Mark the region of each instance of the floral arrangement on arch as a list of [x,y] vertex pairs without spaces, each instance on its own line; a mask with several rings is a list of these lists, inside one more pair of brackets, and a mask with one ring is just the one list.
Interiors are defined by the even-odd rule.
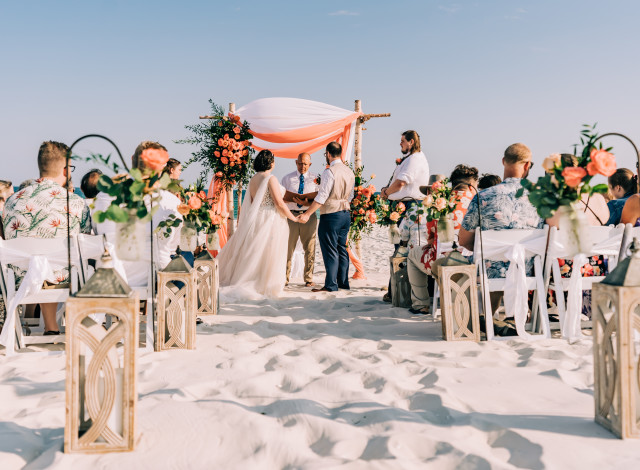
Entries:
[[183,222],[191,225],[195,228],[197,232],[210,233],[214,233],[219,230],[222,223],[222,218],[220,214],[216,213],[207,197],[204,188],[203,181],[200,179],[193,183],[186,189],[182,189],[178,192],[178,196],[181,201],[176,210],[184,217],[181,219],[172,214],[166,219],[159,223],[156,231],[162,233],[165,237],[169,237],[173,228],[177,228]]
[[[209,100],[211,107],[211,114],[214,118],[198,124],[184,126],[193,133],[191,137],[175,142],[199,146],[198,150],[192,153],[192,157],[186,162],[185,167],[196,162],[203,166],[202,177],[206,177],[212,172],[221,184],[221,189],[229,190],[237,183],[247,185],[252,173],[252,162],[254,151],[250,146],[250,141],[253,137],[250,133],[247,121],[242,122],[240,117],[231,113],[225,114],[224,108]],[[218,195],[213,195],[214,201]]]
[[108,220],[119,223],[125,223],[137,219],[143,222],[148,222],[159,208],[158,202],[160,198],[159,191],[164,190],[175,191],[179,190],[179,185],[166,174],[161,173],[169,158],[168,152],[161,149],[148,148],[143,151],[140,157],[150,171],[144,174],[140,169],[134,168],[128,173],[117,175],[112,178],[103,174],[98,181],[97,186],[98,191],[105,193],[114,198],[108,208],[104,211],[96,211],[92,216],[98,224]]
[[577,145],[573,147],[577,157],[577,163],[575,167],[572,162],[562,159],[560,154],[553,154],[546,158],[542,165],[546,172],[545,176],[539,177],[535,183],[527,179],[522,179],[521,186],[516,195],[520,198],[527,190],[529,200],[536,208],[539,216],[544,219],[552,217],[560,206],[569,206],[581,200],[583,194],[591,195],[595,193],[605,194],[608,189],[607,184],[590,185],[591,179],[598,174],[608,177],[616,172],[616,164],[614,155],[610,153],[611,148],[603,148],[601,143],[597,147],[596,142],[598,135],[595,131],[596,125],[590,126],[585,124],[581,134],[582,151],[577,155]]
[[364,167],[362,166],[358,168],[352,168],[355,177],[354,194],[350,207],[351,221],[349,236],[349,240],[355,242],[361,240],[364,233],[370,233],[373,227],[377,222],[376,208],[379,200],[379,196],[375,194],[375,187],[371,184],[369,184],[371,180],[375,178],[375,174],[371,175],[369,181],[362,176]]
[[440,181],[436,181],[431,187],[431,193],[424,198],[422,202],[422,208],[418,208],[416,217],[425,213],[428,222],[446,217],[454,211],[458,201],[457,196],[452,187],[448,177]]

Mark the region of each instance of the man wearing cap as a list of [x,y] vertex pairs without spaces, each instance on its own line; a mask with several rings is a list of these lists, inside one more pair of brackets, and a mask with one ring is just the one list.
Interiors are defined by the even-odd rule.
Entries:
[[[296,161],[297,170],[284,176],[281,182],[286,191],[283,199],[295,217],[304,214],[309,207],[313,200],[313,193],[318,192],[318,186],[315,181],[317,176],[310,173],[311,159],[309,153],[300,153]],[[303,247],[305,264],[304,271],[304,280],[307,287],[313,286],[313,275],[315,256],[317,218],[314,212],[306,223],[288,221],[289,227],[289,233],[286,272],[286,283],[289,284],[293,254],[300,238]]]

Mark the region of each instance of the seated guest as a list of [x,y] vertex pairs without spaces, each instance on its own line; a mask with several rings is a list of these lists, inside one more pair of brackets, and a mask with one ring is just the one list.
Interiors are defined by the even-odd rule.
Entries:
[[82,177],[80,188],[86,199],[87,205],[91,204],[99,192],[97,188],[97,184],[100,177],[103,174],[101,170],[97,169],[92,169]]
[[484,173],[478,181],[478,190],[480,191],[496,185],[501,183],[502,179],[497,175]]
[[[428,288],[428,276],[434,274],[437,249],[437,220],[425,223],[428,229],[428,242],[423,246],[415,246],[409,250],[407,261],[407,270],[411,288],[412,307],[409,312],[416,314],[428,314],[431,300]],[[453,212],[453,223],[456,234],[460,228],[462,220],[475,193],[475,188],[478,182],[478,172],[477,168],[464,165],[457,165],[449,178],[456,198],[456,206]],[[420,187],[423,193],[428,194],[430,188]]]
[[4,238],[4,233],[2,223],[1,216],[3,212],[5,203],[6,201],[14,192],[12,183],[9,181],[0,180],[0,238]]
[[[161,190],[158,205],[158,209],[152,217],[152,223],[154,230],[162,220],[166,219],[172,214],[181,220],[183,216],[176,210],[181,201],[177,196],[166,190]],[[164,268],[169,262],[179,243],[180,227],[174,227],[169,237],[158,236],[158,251],[155,255],[159,269]],[[143,141],[136,149],[132,157],[132,167],[140,169],[143,175],[151,173],[151,171],[140,157],[145,149],[154,149],[166,152],[166,148],[157,142]],[[127,280],[131,286],[145,285],[147,281],[147,274],[146,267],[142,268],[142,264],[139,265],[141,269],[128,268],[125,262],[125,270],[127,274]],[[98,193],[94,202],[94,210],[105,211],[111,203],[112,198],[104,193]],[[116,228],[114,222],[106,221],[96,226],[96,233],[100,234],[109,233],[114,233]],[[132,261],[132,266],[137,263]]]
[[37,182],[36,181],[35,179],[28,179],[24,181],[19,185],[18,190],[21,190]]
[[621,217],[620,223],[627,224],[631,224],[634,226],[640,226],[640,194],[632,194],[627,200],[624,206]]
[[[593,195],[583,194],[580,203],[577,207],[581,208],[586,215],[590,225],[599,226],[606,225],[607,220],[610,218],[609,208],[607,207],[607,203],[603,195],[595,192]],[[576,156],[569,154],[561,154],[560,157],[564,168],[565,167],[574,167],[578,165],[578,160]],[[557,210],[553,217],[547,220],[548,225],[558,227],[559,212]]]
[[170,178],[179,181],[182,169],[182,163],[178,160],[173,158],[169,158],[163,172],[169,174]]
[[620,223],[622,212],[625,205],[630,196],[637,192],[637,177],[631,170],[624,168],[618,168],[615,173],[608,178],[609,191],[613,198],[607,204],[609,209],[610,215],[606,225],[616,225]]
[[[45,238],[62,238],[67,236],[66,224],[67,210],[67,194],[64,188],[67,176],[65,164],[68,146],[59,142],[47,141],[40,146],[37,161],[41,178],[14,194],[7,200],[3,217],[7,239],[22,237]],[[91,231],[89,212],[81,196],[69,193],[70,213],[70,234],[87,233]],[[45,326],[45,335],[59,334],[56,318],[57,303],[40,304]],[[54,272],[54,279],[46,280],[53,284],[70,281],[67,267]],[[14,267],[17,282],[21,281],[26,272]]]
[[[425,217],[421,215],[422,205],[412,205],[405,212],[402,219],[399,223],[400,240],[400,246],[411,249],[415,246],[421,246],[427,244],[429,229],[435,227],[437,221],[427,222]],[[430,175],[428,185],[419,187],[422,194],[427,195],[431,194],[431,188],[434,183],[446,179],[445,175],[440,174]]]

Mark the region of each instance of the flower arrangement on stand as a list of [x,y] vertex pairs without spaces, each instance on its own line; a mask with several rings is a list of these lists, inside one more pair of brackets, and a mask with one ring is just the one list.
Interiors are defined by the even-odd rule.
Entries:
[[181,201],[176,210],[182,215],[182,220],[174,215],[170,216],[159,224],[156,230],[161,233],[166,237],[169,237],[173,229],[178,227],[182,224],[180,235],[180,247],[182,251],[194,251],[198,245],[198,234],[202,233],[207,235],[207,241],[209,245],[214,244],[213,237],[219,229],[222,223],[222,218],[219,214],[215,212],[205,193],[202,180],[198,180],[197,182],[192,184],[186,189],[181,189],[178,194]]
[[398,226],[398,222],[403,214],[406,210],[406,206],[402,202],[398,201],[383,200],[382,198],[378,198],[376,208],[377,224],[383,226],[389,226],[389,239],[392,244],[396,244],[400,243],[400,234]]
[[431,193],[423,199],[422,208],[417,211],[417,216],[425,214],[427,223],[437,219],[437,227],[438,239],[440,242],[447,243],[453,241],[455,236],[454,225],[451,216],[457,204],[457,196],[452,187],[448,177],[443,180],[435,182],[431,187]]
[[[583,210],[578,210],[578,206],[584,195],[590,196],[595,193],[605,194],[608,189],[607,184],[590,185],[592,178],[597,175],[610,176],[616,171],[615,156],[610,152],[611,148],[603,148],[601,143],[597,146],[598,135],[595,131],[595,126],[584,125],[581,135],[582,151],[576,157],[564,158],[559,154],[552,154],[544,160],[543,164],[546,174],[538,179],[535,183],[527,179],[522,179],[522,187],[516,195],[521,198],[526,192],[529,199],[541,218],[547,219],[559,212],[559,230],[564,238],[568,256],[589,251],[591,244],[583,230],[588,224]],[[577,144],[575,148],[577,154]]]
[[[202,177],[207,177],[211,172],[221,184],[217,186],[217,191],[230,190],[237,183],[246,185],[252,175],[252,160],[254,152],[249,143],[253,137],[250,133],[247,121],[242,122],[240,117],[231,113],[225,114],[224,108],[209,100],[211,107],[211,115],[217,117],[194,125],[184,126],[193,133],[191,137],[175,142],[199,146],[198,150],[192,153],[192,158],[186,162],[185,167],[193,163],[199,163],[203,166]],[[213,194],[212,197],[215,202],[220,194]]]
[[116,223],[116,252],[120,259],[133,261],[140,260],[145,249],[148,236],[144,223],[149,222],[159,206],[160,190],[179,191],[179,185],[166,174],[161,173],[169,158],[168,154],[165,150],[149,148],[143,151],[140,157],[149,171],[144,173],[135,167],[128,173],[117,175],[112,178],[106,175],[101,176],[97,185],[98,190],[107,194],[114,199],[105,211],[97,211],[93,214],[94,220],[99,223],[110,220]]
[[379,196],[375,194],[375,187],[369,182],[376,177],[373,173],[367,181],[362,175],[364,167],[352,168],[355,176],[354,197],[351,202],[350,212],[351,216],[351,222],[349,234],[349,240],[353,242],[357,242],[361,240],[364,233],[370,233],[373,227],[377,222],[376,206]]

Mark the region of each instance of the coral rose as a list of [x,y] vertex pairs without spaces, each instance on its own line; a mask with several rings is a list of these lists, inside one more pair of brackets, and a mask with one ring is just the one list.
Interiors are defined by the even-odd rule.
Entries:
[[542,164],[543,169],[547,172],[552,172],[555,167],[556,166],[560,165],[561,159],[561,155],[556,153],[557,154],[552,154],[550,155],[546,158],[545,159]]
[[240,140],[240,136],[239,134],[235,134],[234,137],[236,140]]
[[433,183],[431,187],[432,191],[435,191],[441,188],[442,188],[443,184],[441,181],[437,181]]
[[214,155],[219,158],[221,154],[220,153],[220,152],[216,150],[215,152],[214,150]]
[[224,156],[227,156],[229,153],[227,149],[225,149],[222,151],[222,155]]
[[369,221],[371,224],[375,224],[377,221],[377,216],[375,212],[374,211],[370,211],[369,214]]
[[397,204],[396,209],[399,213],[400,213],[404,212],[406,208],[404,204],[401,202]]
[[218,140],[218,144],[219,146],[223,146],[224,141],[222,140],[224,139],[220,138]]
[[438,211],[440,211],[444,209],[447,205],[447,200],[443,198],[440,197],[435,200],[435,206]]
[[578,186],[582,181],[583,178],[587,175],[587,171],[581,167],[567,167],[561,172],[567,186],[574,188]]
[[166,150],[149,148],[144,150],[140,156],[140,158],[146,167],[154,171],[159,171],[163,169],[169,159],[169,155]]
[[391,221],[396,222],[400,217],[400,215],[396,212],[392,212],[389,217]]
[[359,209],[358,213],[360,214],[364,214],[365,213],[364,209],[360,208],[362,209]]
[[216,214],[215,213],[212,217],[211,215],[212,224],[217,225],[221,225],[222,223],[222,218],[220,215]]
[[202,205],[202,200],[197,196],[193,196],[189,199],[188,204],[191,209],[196,210],[200,209]]
[[190,207],[186,204],[182,203],[177,206],[177,210],[180,214],[184,216],[188,214],[190,211]]
[[222,127],[223,125],[222,121],[221,123],[220,121],[218,124],[219,127]]
[[233,130],[234,134],[238,134],[240,133],[240,129],[237,125]]
[[396,164],[399,165],[402,161],[402,159],[401,158],[397,158],[396,160]]
[[586,170],[591,176],[598,174],[608,177],[614,174],[616,170],[616,164],[614,155],[602,149],[593,149],[590,154],[591,162],[587,164]]
[[223,176],[223,173],[220,171],[219,171],[214,175],[219,178]]
[[428,207],[432,206],[434,201],[433,196],[429,195],[427,195],[423,201],[423,206]]
[[221,161],[224,165],[226,165],[230,162],[229,161],[227,157],[223,157],[222,156]]
[[198,194],[199,197],[204,200],[207,196],[204,190],[201,190]]

